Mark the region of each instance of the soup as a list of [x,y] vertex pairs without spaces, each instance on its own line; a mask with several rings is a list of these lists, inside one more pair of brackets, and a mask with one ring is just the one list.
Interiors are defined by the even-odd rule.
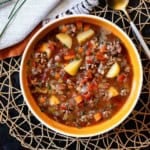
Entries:
[[33,97],[43,113],[45,113],[51,118],[63,124],[79,128],[99,123],[111,118],[116,113],[120,110],[126,101],[130,93],[132,81],[132,69],[127,51],[122,42],[113,34],[109,31],[101,27],[83,22],[79,21],[74,23],[63,24],[53,30],[45,37],[37,43],[28,61],[27,66],[28,84]]

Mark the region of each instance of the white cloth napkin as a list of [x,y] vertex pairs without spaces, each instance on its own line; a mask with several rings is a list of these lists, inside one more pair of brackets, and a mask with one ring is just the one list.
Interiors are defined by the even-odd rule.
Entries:
[[[6,30],[0,39],[0,50],[9,47],[18,43],[24,39],[44,18],[50,18],[61,17],[69,11],[69,13],[88,13],[92,8],[92,7],[97,5],[98,4],[98,0],[48,0],[26,0],[26,1],[12,20],[9,24]],[[10,2],[0,6],[0,33],[8,21],[8,17],[17,0],[11,0]],[[24,0],[20,0],[19,2],[20,2]]]

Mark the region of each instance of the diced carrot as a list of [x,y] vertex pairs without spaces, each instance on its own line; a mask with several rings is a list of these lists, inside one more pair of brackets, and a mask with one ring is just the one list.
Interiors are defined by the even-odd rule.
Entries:
[[62,26],[60,31],[63,33],[67,32],[68,29],[67,26],[64,25]]
[[88,24],[85,25],[83,30],[86,31],[90,29],[90,25]]
[[83,48],[81,47],[78,48],[78,52],[80,55],[83,51]]
[[83,26],[82,22],[77,22],[76,25],[78,30],[81,30]]
[[40,104],[41,104],[45,103],[46,99],[45,97],[40,97],[39,100]]
[[101,113],[97,112],[99,113],[94,114],[94,117],[95,121],[99,121],[102,117]]
[[75,52],[73,50],[71,51],[64,56],[64,60],[70,60],[74,58],[75,58]]
[[60,78],[60,74],[59,73],[55,73],[55,79],[59,79]]
[[76,57],[74,56],[76,55],[65,55],[64,58],[64,60],[70,60]]
[[77,96],[74,98],[77,104],[81,103],[83,100],[82,96],[78,95],[80,96]]

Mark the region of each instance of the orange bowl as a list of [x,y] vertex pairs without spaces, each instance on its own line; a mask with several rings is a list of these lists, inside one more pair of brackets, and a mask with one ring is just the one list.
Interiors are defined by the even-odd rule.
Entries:
[[[126,119],[131,112],[135,106],[138,100],[141,90],[143,78],[143,75],[141,61],[138,52],[130,38],[121,29],[111,22],[99,17],[94,16],[90,15],[74,15],[72,16],[67,16],[63,18],[57,19],[51,22],[38,31],[32,38],[27,45],[22,58],[20,74],[20,80],[22,92],[27,105],[32,112],[35,117],[42,123],[49,128],[57,132],[61,133],[65,135],[77,137],[86,137],[93,136],[107,132],[111,130],[117,126]],[[103,27],[109,30],[121,40],[126,48],[128,52],[132,67],[133,73],[132,85],[130,94],[126,102],[123,106],[113,117],[108,120],[98,124],[81,128],[77,128],[65,125],[58,122],[57,122],[49,117],[44,113],[42,113],[39,107],[33,98],[29,89],[27,79],[27,74],[26,70],[27,68],[26,64],[32,52],[32,50],[36,43],[40,40],[48,33],[55,28],[62,24],[74,22],[79,20],[85,22]]]

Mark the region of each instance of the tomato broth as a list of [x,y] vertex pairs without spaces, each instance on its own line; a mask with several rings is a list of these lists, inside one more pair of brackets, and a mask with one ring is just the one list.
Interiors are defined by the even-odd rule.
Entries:
[[102,122],[112,117],[116,112],[120,110],[126,101],[130,93],[132,81],[132,69],[126,48],[120,40],[110,31],[98,26],[80,21],[73,23],[63,24],[56,28],[37,43],[27,63],[27,72],[29,88],[35,101],[36,101],[42,112],[47,114],[51,118],[61,123],[66,125],[80,128]]

